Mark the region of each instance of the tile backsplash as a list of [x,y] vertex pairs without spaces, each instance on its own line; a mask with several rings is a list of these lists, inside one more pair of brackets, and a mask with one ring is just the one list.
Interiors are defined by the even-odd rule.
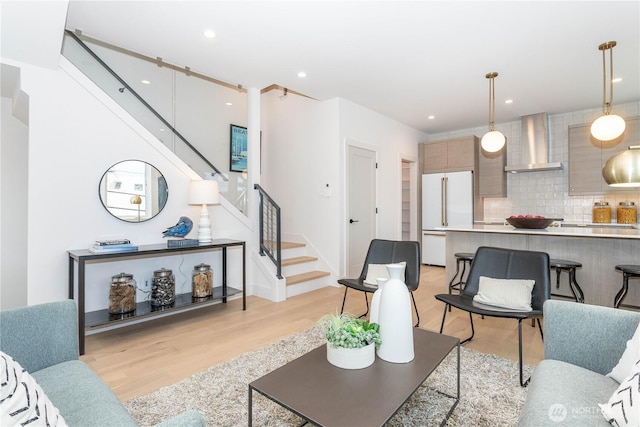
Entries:
[[[617,204],[622,201],[634,201],[636,206],[640,206],[640,189],[632,190],[627,193],[606,194],[583,196],[569,196],[568,151],[568,126],[578,124],[590,123],[602,114],[602,108],[560,114],[549,114],[550,135],[549,160],[553,162],[562,162],[563,170],[530,172],[507,175],[508,198],[484,198],[484,220],[489,221],[501,221],[510,215],[531,214],[555,218],[562,218],[567,222],[592,223],[592,209],[595,201],[607,201],[612,208],[612,222],[615,222]],[[507,164],[520,164],[520,121],[499,124],[494,127],[507,135]],[[482,136],[487,130],[487,126],[431,135],[428,140],[438,140],[470,135]],[[627,117],[640,115],[640,102],[615,105],[614,112]]]

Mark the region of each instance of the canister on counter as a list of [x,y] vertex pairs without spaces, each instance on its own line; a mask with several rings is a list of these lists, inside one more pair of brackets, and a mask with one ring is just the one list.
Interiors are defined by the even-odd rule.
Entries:
[[599,201],[594,203],[594,206],[592,210],[592,223],[611,223],[611,208],[608,202]]
[[209,265],[202,263],[195,266],[192,272],[192,297],[196,299],[210,297],[213,293],[213,274]]
[[617,222],[620,224],[635,224],[637,221],[637,209],[634,202],[626,201],[624,202],[620,202],[617,209]]
[[120,274],[112,276],[110,288],[108,312],[111,314],[120,314],[132,312],[136,309],[136,284],[132,274],[120,273]]

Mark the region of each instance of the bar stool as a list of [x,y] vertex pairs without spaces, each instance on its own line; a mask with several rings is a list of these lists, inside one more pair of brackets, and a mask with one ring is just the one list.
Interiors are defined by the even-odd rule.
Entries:
[[[448,289],[448,293],[451,294],[453,290],[457,290],[461,294],[466,283],[463,279],[467,265],[467,262],[470,268],[470,266],[475,254],[473,253],[460,252],[453,255],[456,259],[456,270],[449,284]],[[460,274],[459,278],[457,282],[455,280],[459,273]],[[462,263],[462,272],[460,273],[460,267]],[[449,311],[451,311],[451,306],[449,306]]]
[[[456,259],[456,270],[449,284],[449,289],[448,291],[450,295],[454,289],[460,293],[461,293],[466,283],[463,279],[466,270],[467,262],[470,268],[470,266],[475,254],[473,253],[460,252],[453,255]],[[460,272],[460,266],[462,263],[462,271],[457,282],[455,282],[456,278]]]
[[620,304],[625,297],[628,290],[628,284],[629,278],[640,278],[640,265],[616,265],[615,270],[623,272],[623,283],[622,287],[616,295],[614,301],[614,307],[618,309],[621,305],[623,307],[636,308],[640,308],[639,306]]
[[[554,268],[556,272],[556,288],[559,290],[561,274],[565,270],[569,276],[568,280],[572,294],[576,302],[584,303],[584,294],[576,280],[576,269],[582,267],[582,264],[574,261],[558,259],[550,259],[550,268]],[[571,299],[571,297],[564,295],[551,293],[552,296]]]

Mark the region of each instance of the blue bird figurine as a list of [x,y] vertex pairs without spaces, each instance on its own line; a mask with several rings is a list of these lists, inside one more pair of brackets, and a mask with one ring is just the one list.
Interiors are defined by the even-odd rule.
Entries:
[[191,230],[193,226],[193,222],[188,217],[182,216],[177,223],[173,226],[168,228],[162,233],[164,237],[168,237],[172,236],[179,237],[185,237]]

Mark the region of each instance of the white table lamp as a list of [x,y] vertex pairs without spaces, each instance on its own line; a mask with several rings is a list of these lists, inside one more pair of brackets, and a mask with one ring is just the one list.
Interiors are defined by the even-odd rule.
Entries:
[[200,180],[190,182],[189,195],[189,205],[202,205],[198,227],[198,239],[199,243],[211,243],[212,239],[211,222],[207,206],[208,205],[220,204],[218,182],[214,180]]

